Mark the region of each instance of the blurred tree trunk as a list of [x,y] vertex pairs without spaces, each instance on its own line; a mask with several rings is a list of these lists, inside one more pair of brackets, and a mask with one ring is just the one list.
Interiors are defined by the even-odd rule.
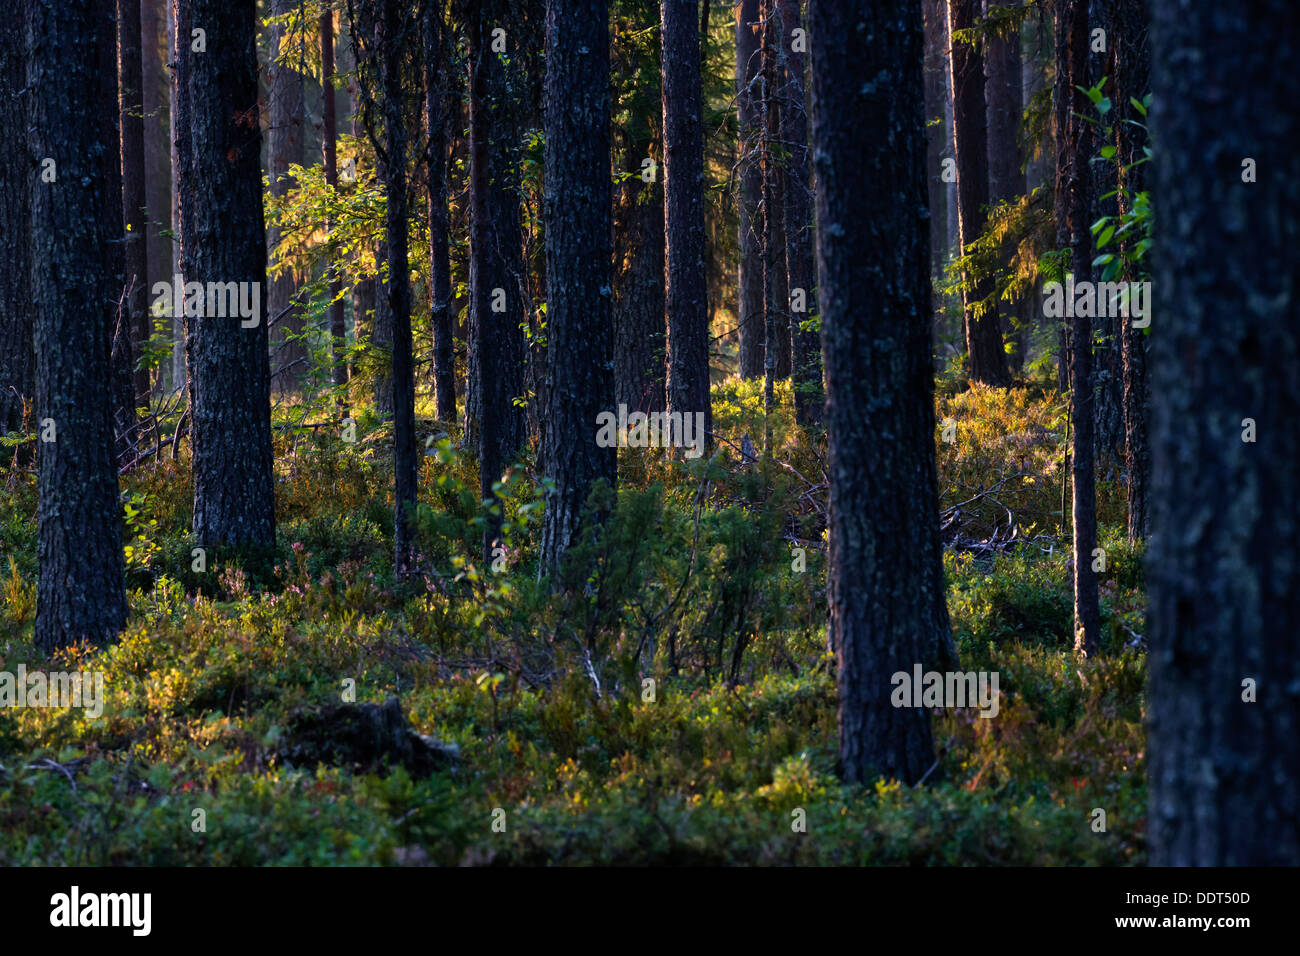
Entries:
[[[1293,4],[1279,0],[1232,6],[1153,0],[1152,135],[1161,159],[1150,167],[1153,206],[1161,212],[1152,286],[1159,296],[1152,325],[1152,532],[1150,542],[1149,824],[1150,863],[1159,866],[1300,866],[1300,732],[1300,659],[1295,646],[1300,627],[1300,435],[1293,420],[1300,403],[1300,306],[1295,253],[1300,234],[1300,167],[1294,145],[1300,140],[1300,74],[1282,66],[1300,59],[1300,32]],[[1250,159],[1259,181],[1247,181]]]

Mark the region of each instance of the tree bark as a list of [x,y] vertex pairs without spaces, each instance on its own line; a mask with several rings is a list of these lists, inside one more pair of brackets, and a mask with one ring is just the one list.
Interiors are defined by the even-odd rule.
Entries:
[[[336,76],[335,65],[334,11],[326,8],[319,17],[319,29],[323,99],[322,116],[322,158],[326,183],[333,191],[338,189],[337,152],[337,92],[334,82]],[[342,389],[348,383],[350,372],[346,352],[347,347],[345,309],[342,295],[341,262],[330,263],[329,291],[331,299],[328,313],[331,347],[332,382],[336,389]],[[328,231],[333,232],[334,224],[331,220],[325,225]],[[346,414],[347,408],[344,403],[341,410]]]
[[[121,142],[121,168],[123,219],[125,227],[124,258],[126,290],[123,302],[127,312],[133,348],[133,358],[138,358],[148,343],[151,333],[148,306],[147,226],[142,53],[140,0],[117,0],[119,40],[118,51],[118,72]],[[133,371],[134,405],[147,404],[151,387],[149,369],[137,366]]]
[[[782,139],[789,153],[784,210],[792,343],[792,382],[797,422],[806,428],[821,421],[824,408],[820,332],[800,329],[799,324],[817,314],[813,249],[812,194],[808,156],[808,119],[806,109],[804,47],[795,43],[795,30],[802,27],[801,0],[779,0],[784,30],[784,49],[786,53],[786,82],[783,109]],[[803,308],[795,300],[802,292]]]
[[830,628],[837,659],[840,769],[846,780],[865,783],[880,775],[914,784],[933,768],[935,757],[929,717],[923,708],[891,705],[891,675],[922,666],[943,666],[952,655],[938,529],[927,258],[928,240],[920,0],[881,0],[859,13],[834,0],[809,0],[813,143],[817,180],[818,271],[823,315],[830,443]]
[[275,537],[267,318],[261,291],[267,287],[258,101],[255,0],[192,0],[192,25],[204,31],[205,51],[191,51],[179,95],[182,123],[180,196],[182,209],[184,273],[188,283],[248,283],[243,288],[258,290],[256,314],[247,318],[213,316],[206,296],[203,315],[190,316],[187,343],[193,450],[194,500],[193,528],[201,545],[259,549],[272,547]]
[[29,241],[30,237],[29,200],[33,187],[33,170],[41,158],[29,153],[27,116],[23,91],[27,86],[23,16],[13,14],[0,18],[0,141],[10,145],[11,153],[7,161],[0,163],[0,247],[5,249],[10,259],[0,273],[0,434],[19,429],[24,426],[24,405],[36,402],[36,393]]
[[[271,195],[281,199],[298,184],[289,173],[290,164],[302,165],[305,161],[303,77],[288,64],[278,62],[285,33],[285,27],[274,27],[271,37],[271,57],[267,64],[268,103],[269,121],[267,133],[267,175]],[[272,354],[272,389],[279,394],[300,392],[307,369],[308,352],[299,338],[305,327],[304,309],[297,299],[297,280],[292,270],[271,279],[267,297],[267,312],[274,325],[271,330]],[[271,12],[278,16],[292,13],[301,6],[301,0],[271,0]],[[280,230],[273,225],[267,236],[268,259],[279,257],[275,250],[280,241]]]
[[[158,0],[140,0],[142,67],[142,91],[146,205],[146,292],[156,281],[171,281],[174,271],[172,267],[172,239],[163,233],[171,228],[171,162],[169,106],[167,92],[169,84],[165,5]],[[172,377],[170,356],[162,356],[154,374],[154,389],[160,396],[169,388]],[[165,336],[164,342],[172,342],[171,315],[155,316],[150,313],[147,318],[151,336],[156,328]]]
[[[1073,431],[1071,471],[1072,496],[1074,621],[1075,650],[1091,655],[1099,649],[1100,620],[1097,573],[1094,569],[1094,550],[1097,544],[1095,482],[1095,400],[1092,365],[1092,321],[1087,309],[1076,309],[1071,323],[1070,350],[1071,391],[1070,408]],[[1070,141],[1068,187],[1068,223],[1071,245],[1071,260],[1075,286],[1091,281],[1091,250],[1089,189],[1091,181],[1092,126],[1084,120],[1093,106],[1085,92],[1089,46],[1089,25],[1087,0],[1066,0],[1065,24],[1069,57],[1067,66],[1073,95],[1067,127]]]
[[[30,291],[33,305],[37,387],[38,563],[35,643],[47,652],[81,641],[97,643],[112,639],[126,623],[127,613],[112,413],[109,401],[111,340],[119,298],[112,242],[120,237],[121,206],[109,183],[119,175],[116,85],[104,83],[106,65],[113,63],[116,43],[114,0],[68,4],[54,0],[27,0],[26,58],[31,155],[38,165],[29,183],[31,228]],[[42,181],[44,170],[54,173],[54,181]]]
[[545,204],[548,299],[548,379],[542,425],[542,473],[556,483],[546,505],[541,545],[541,563],[555,585],[560,583],[561,560],[579,532],[590,489],[602,480],[612,485],[616,482],[617,448],[597,446],[597,415],[613,410],[611,252],[612,223],[609,180],[611,164],[608,0],[550,0],[547,6]]
[[435,385],[435,407],[438,420],[454,423],[456,416],[454,333],[451,312],[451,291],[447,170],[451,112],[448,102],[445,39],[445,31],[439,4],[429,3],[424,14],[424,65],[427,193],[430,255],[431,321],[434,343],[433,357]]
[[661,0],[662,60],[661,64],[665,154],[664,166],[668,348],[667,396],[670,412],[703,413],[706,434],[712,434],[709,363],[710,330],[705,263],[705,221],[702,104],[697,0]]
[[[1161,160],[1151,167],[1153,206],[1161,212],[1152,288],[1159,294],[1151,327],[1152,363],[1149,711],[1149,862],[1161,866],[1297,866],[1300,857],[1300,709],[1295,705],[1300,673],[1295,636],[1300,630],[1300,490],[1300,435],[1293,420],[1300,401],[1300,299],[1295,280],[1295,250],[1300,239],[1299,75],[1280,66],[1300,59],[1300,34],[1293,4],[1280,0],[1230,6],[1152,0],[1152,136]],[[1257,182],[1244,182],[1246,159],[1254,160]]]
[[764,454],[772,453],[772,419],[775,411],[774,386],[776,379],[789,376],[789,284],[786,263],[783,173],[776,153],[781,137],[780,69],[779,64],[781,33],[775,0],[764,0],[761,6],[763,27],[761,44],[763,137],[762,141],[764,301],[765,319],[764,404],[765,426]]
[[[984,70],[981,54],[969,44],[952,40],[950,56],[954,103],[954,143],[958,182],[958,205],[960,244],[963,251],[981,236],[986,221],[984,210],[989,201],[989,178]],[[996,303],[989,306],[976,318],[975,305],[992,294],[992,282],[986,278],[975,282],[974,287],[963,295],[965,344],[968,354],[970,380],[987,385],[1005,386],[1009,379]],[[977,0],[949,0],[949,35],[975,26]]]
[[765,326],[763,273],[761,246],[756,222],[761,222],[762,170],[758,147],[761,136],[757,103],[761,62],[756,24],[759,18],[759,0],[741,0],[736,9],[736,35],[737,57],[736,69],[737,101],[740,146],[738,207],[739,227],[738,319],[739,349],[739,373],[745,380],[764,375],[764,348]]

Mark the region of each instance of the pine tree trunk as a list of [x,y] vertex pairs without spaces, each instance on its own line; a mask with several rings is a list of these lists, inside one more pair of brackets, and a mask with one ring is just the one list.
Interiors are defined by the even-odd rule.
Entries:
[[11,15],[0,18],[0,140],[9,145],[11,154],[7,162],[0,162],[0,248],[5,249],[9,260],[0,271],[0,434],[19,429],[24,425],[24,404],[35,402],[36,393],[29,263],[29,198],[32,192],[32,169],[42,157],[33,157],[29,151],[25,99],[18,94],[27,87],[22,16]]
[[926,159],[928,204],[930,215],[930,270],[933,291],[932,302],[935,338],[934,351],[938,353],[939,335],[943,326],[944,301],[939,288],[947,258],[948,211],[947,194],[949,186],[942,178],[943,161],[947,153],[945,106],[947,95],[948,72],[946,36],[946,0],[923,0],[925,42],[925,98],[927,153]]
[[[1295,651],[1300,625],[1300,433],[1294,425],[1300,396],[1300,298],[1295,279],[1295,252],[1300,235],[1300,167],[1294,145],[1300,141],[1300,76],[1289,65],[1300,59],[1300,34],[1292,2],[1273,0],[1247,5],[1208,5],[1152,0],[1152,136],[1161,157],[1151,168],[1152,202],[1161,223],[1151,286],[1158,297],[1151,326],[1152,368],[1149,710],[1149,862],[1161,866],[1300,866],[1300,656]],[[1246,159],[1253,160],[1258,181],[1247,182]]]
[[241,288],[257,291],[257,313],[246,318],[213,316],[205,299],[203,315],[190,317],[188,339],[193,447],[194,503],[193,527],[201,546],[269,548],[275,537],[267,325],[265,228],[262,207],[256,40],[256,0],[192,0],[193,24],[202,24],[206,50],[190,52],[180,95],[182,143],[180,191],[182,209],[184,272],[187,282],[249,284]]
[[[267,175],[272,195],[280,199],[298,185],[289,172],[290,164],[303,165],[306,156],[304,138],[304,105],[302,76],[292,66],[278,62],[285,33],[284,26],[272,29],[270,42],[271,58],[266,65],[268,90]],[[293,272],[289,271],[271,279],[267,299],[267,313],[274,324],[271,329],[272,355],[272,389],[278,393],[298,393],[307,372],[308,352],[297,338],[305,328],[304,309],[296,299],[297,281]],[[278,16],[291,13],[300,6],[301,0],[271,0],[271,12]],[[280,240],[279,228],[273,226],[267,233],[268,260],[277,260],[276,247]]]
[[[802,27],[801,0],[779,0],[787,55],[782,138],[789,152],[784,213],[791,316],[793,392],[798,423],[806,427],[822,421],[824,406],[820,332],[799,329],[799,323],[817,314],[813,252],[812,196],[808,155],[808,121],[806,109],[804,45],[796,43],[795,30]],[[798,300],[802,294],[802,310]]]
[[[30,291],[34,308],[38,482],[38,562],[35,643],[47,652],[80,641],[101,642],[112,639],[126,623],[121,514],[114,457],[112,409],[109,402],[111,337],[117,316],[119,296],[112,243],[120,233],[121,205],[108,184],[120,174],[116,86],[103,81],[116,47],[114,0],[69,4],[55,0],[25,0],[30,21],[26,38],[28,124],[31,152],[38,173],[29,179],[31,228]],[[41,178],[46,169],[56,177],[49,183]],[[6,58],[2,69],[9,71],[14,59]]]
[[664,166],[668,348],[667,396],[670,411],[686,414],[703,413],[706,433],[712,434],[709,363],[710,332],[705,264],[705,223],[702,113],[698,0],[661,0],[663,114],[665,153]]
[[915,665],[944,666],[952,654],[938,528],[928,284],[921,0],[879,0],[865,13],[833,0],[809,0],[813,146],[817,179],[818,267],[825,347],[830,445],[830,628],[837,659],[840,770],[847,781],[867,782],[881,775],[914,784],[932,769],[935,759],[929,716],[923,708],[892,706],[891,674],[911,675]]
[[[123,218],[126,229],[124,252],[126,294],[123,301],[128,313],[134,357],[140,356],[150,337],[150,323],[148,309],[148,284],[145,152],[140,0],[117,0],[119,31],[119,89]],[[148,368],[136,367],[133,374],[134,400],[137,405],[147,403],[151,386]]]
[[445,67],[445,29],[438,5],[430,4],[424,14],[424,61],[427,195],[430,238],[431,321],[434,343],[433,355],[436,416],[444,422],[454,422],[456,418],[456,402],[453,327],[451,312],[451,291],[447,167],[448,145],[451,129]]
[[789,375],[788,274],[786,270],[783,175],[777,155],[781,137],[780,80],[779,62],[781,34],[775,0],[764,0],[761,6],[763,25],[761,56],[762,60],[763,171],[763,234],[765,334],[764,395],[765,431],[764,454],[772,453],[772,419],[775,411],[774,382]]
[[[614,262],[619,265],[614,278],[615,347],[613,356],[616,404],[625,404],[630,411],[657,412],[666,409],[665,382],[664,218],[663,187],[659,181],[646,182],[636,174],[620,186]],[[640,166],[637,157],[646,157],[654,132],[646,129],[647,137],[635,139],[628,154],[634,167]]]
[[[1149,91],[1150,52],[1147,43],[1149,12],[1147,0],[1115,0],[1114,20],[1117,32],[1115,49],[1117,158],[1122,171],[1122,188],[1119,195],[1121,213],[1129,212],[1134,197],[1146,188],[1146,165],[1133,165],[1143,158],[1147,139],[1145,131],[1124,120],[1146,123],[1144,119],[1131,105],[1129,97],[1142,101]],[[1127,474],[1128,538],[1133,544],[1146,537],[1148,525],[1147,491],[1151,469],[1148,436],[1147,334],[1133,326],[1132,317],[1122,319],[1122,358],[1125,466]],[[1127,274],[1126,279],[1135,280],[1137,276]]]
[[107,250],[111,273],[116,287],[110,363],[110,383],[107,396],[113,411],[115,442],[115,458],[119,465],[129,460],[137,423],[135,369],[134,327],[126,274],[127,231],[123,213],[123,187],[121,102],[119,94],[119,64],[116,27],[118,18],[117,3],[109,5],[114,28],[113,40],[98,62],[102,87],[112,91],[112,122],[114,131],[113,154],[106,169],[105,185],[114,214],[111,226],[113,237]]
[[577,536],[590,489],[599,481],[616,482],[617,448],[597,446],[597,415],[613,409],[611,255],[612,224],[608,178],[611,164],[608,0],[552,0],[547,4],[545,156],[549,376],[542,422],[542,474],[555,482],[555,490],[547,499],[541,545],[541,565],[558,586],[562,559]]
[[[190,120],[187,96],[181,94],[188,84],[191,49],[191,5],[180,0],[170,0],[167,28],[171,76],[169,86],[169,109],[171,164],[171,217],[172,239],[170,245],[171,263],[170,278],[184,274],[184,246],[188,237],[181,195],[181,181],[190,175],[185,166],[189,154]],[[186,385],[188,380],[188,318],[182,314],[171,314],[172,349],[171,354],[171,379],[173,388],[178,389]]]
[[[1091,655],[1100,648],[1100,612],[1094,553],[1097,543],[1095,481],[1095,419],[1092,359],[1092,321],[1088,309],[1076,309],[1070,327],[1070,409],[1073,431],[1071,465],[1073,547],[1074,569],[1073,573],[1075,650]],[[1073,96],[1067,125],[1071,163],[1068,176],[1068,224],[1074,285],[1091,281],[1092,246],[1089,195],[1091,180],[1092,126],[1083,119],[1093,107],[1085,92],[1089,49],[1089,25],[1087,0],[1064,0],[1069,5],[1064,17],[1069,58],[1067,66]]]
[[[168,97],[169,75],[166,32],[166,7],[160,0],[140,0],[141,25],[143,130],[145,163],[147,292],[154,282],[170,282],[172,278],[172,240],[163,233],[171,227],[171,170],[170,125]],[[161,397],[170,386],[172,371],[169,356],[163,356],[154,373],[154,390]],[[156,327],[171,342],[171,317],[149,315],[150,335]]]
[[756,24],[759,18],[759,0],[741,0],[736,9],[736,34],[737,56],[736,73],[740,152],[739,191],[737,201],[739,224],[738,324],[739,344],[739,374],[747,380],[764,375],[764,346],[765,328],[763,270],[760,239],[756,223],[761,222],[762,178],[761,160],[758,148],[761,135],[757,103],[761,62]]
[[[319,27],[323,99],[322,104],[322,158],[326,184],[335,191],[338,186],[337,153],[337,90],[334,84],[335,66],[334,10],[326,9],[320,14]],[[347,384],[350,374],[346,353],[346,331],[345,306],[342,297],[342,280],[339,274],[341,263],[330,263],[329,291],[331,299],[328,313],[331,345],[332,385],[341,389]],[[326,224],[327,231],[333,232],[335,224],[331,221]],[[341,410],[347,412],[345,403]]]
[[[984,69],[981,54],[969,44],[953,41],[950,54],[954,104],[954,142],[958,181],[958,204],[960,245],[964,251],[980,236],[985,225],[984,209],[989,201],[989,177]],[[974,288],[963,295],[965,345],[968,353],[970,380],[995,387],[1006,385],[1009,379],[996,303],[992,304],[977,318],[974,311],[975,305],[992,294],[991,280],[985,278],[974,282]],[[949,33],[969,29],[976,23],[977,0],[949,0]]]

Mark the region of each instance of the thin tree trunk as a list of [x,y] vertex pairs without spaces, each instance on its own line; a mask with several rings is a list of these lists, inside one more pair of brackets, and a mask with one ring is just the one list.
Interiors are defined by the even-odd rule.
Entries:
[[802,28],[801,0],[779,0],[784,30],[784,48],[786,52],[786,82],[783,110],[782,138],[789,153],[784,211],[791,324],[793,393],[798,424],[808,427],[821,421],[824,407],[820,332],[800,329],[799,324],[817,313],[813,250],[812,195],[808,154],[808,121],[806,109],[804,45],[796,40],[795,30]]
[[[30,291],[33,303],[37,390],[38,577],[35,641],[46,652],[81,641],[97,643],[112,639],[125,624],[127,616],[117,474],[113,459],[113,420],[109,401],[111,336],[119,308],[114,243],[120,237],[121,205],[109,183],[120,175],[116,85],[103,82],[116,48],[114,0],[101,0],[71,5],[55,0],[26,0],[29,22],[25,41],[31,154],[41,171],[30,182]],[[41,180],[47,170],[54,181]]]
[[823,312],[830,443],[830,627],[837,659],[840,771],[846,780],[865,783],[881,775],[914,784],[932,769],[935,759],[929,716],[923,707],[894,707],[891,675],[901,672],[910,677],[915,666],[943,666],[952,655],[938,531],[927,251],[922,17],[919,0],[878,0],[867,16],[832,0],[809,0],[814,152],[819,187],[817,197],[818,261]]
[[[169,107],[167,93],[169,84],[166,10],[161,0],[140,0],[141,27],[143,128],[145,165],[146,224],[146,290],[151,289],[154,282],[170,282],[172,278],[172,240],[163,232],[171,228],[171,164]],[[153,388],[161,396],[170,386],[172,371],[169,356],[163,356],[155,372]],[[157,328],[168,342],[172,341],[171,317],[148,314],[151,336]]]
[[450,122],[449,96],[446,90],[445,51],[445,29],[438,4],[429,4],[424,16],[424,61],[427,195],[430,238],[431,322],[434,341],[433,357],[435,385],[435,405],[437,418],[445,422],[454,422],[456,418],[455,368],[451,298],[447,165]]
[[[123,220],[125,225],[124,269],[127,292],[123,301],[129,317],[134,357],[141,355],[149,340],[148,284],[145,152],[140,0],[117,0],[119,40],[118,55]],[[147,404],[150,392],[150,376],[147,368],[135,367],[133,377],[135,404]]]
[[[322,116],[322,156],[326,183],[333,191],[338,189],[337,152],[337,132],[335,72],[334,11],[326,8],[320,15],[319,26],[323,99]],[[329,289],[331,300],[328,314],[331,342],[332,383],[338,390],[346,386],[350,376],[346,353],[347,348],[345,310],[342,294],[341,262],[329,263],[330,274]],[[335,224],[330,220],[325,226],[332,234]],[[346,414],[347,408],[345,403],[341,409]]]
[[[953,40],[950,54],[952,82],[954,93],[954,140],[958,182],[958,202],[960,245],[965,250],[980,237],[986,222],[984,211],[989,199],[986,102],[982,55],[969,44]],[[990,304],[978,318],[975,313],[976,304],[992,295],[992,282],[984,277],[963,295],[964,337],[969,359],[969,373],[972,381],[993,386],[1004,386],[1009,379],[996,303]],[[977,0],[949,0],[949,35],[975,26]]]
[[759,234],[755,223],[761,221],[762,181],[761,155],[758,148],[761,134],[757,104],[761,62],[756,24],[759,18],[759,0],[741,0],[736,9],[736,38],[737,54],[736,73],[740,160],[739,190],[737,200],[739,223],[738,325],[739,343],[739,374],[746,380],[764,375],[764,349],[765,325],[763,272]]
[[0,246],[10,258],[0,273],[0,434],[23,427],[25,406],[35,402],[36,393],[32,303],[29,269],[29,203],[32,190],[32,170],[42,157],[35,157],[29,152],[28,127],[23,91],[27,86],[23,17],[11,14],[0,19],[0,140],[9,145],[12,152],[7,162],[0,162]]
[[709,363],[710,330],[705,263],[705,224],[702,109],[697,0],[661,0],[662,64],[665,159],[664,164],[668,354],[667,396],[670,411],[690,414],[703,413],[706,435],[712,432]]

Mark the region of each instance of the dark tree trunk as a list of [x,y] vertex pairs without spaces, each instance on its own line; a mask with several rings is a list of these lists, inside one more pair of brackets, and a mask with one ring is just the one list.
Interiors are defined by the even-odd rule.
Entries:
[[555,482],[556,489],[546,501],[540,562],[555,584],[559,584],[562,556],[580,532],[580,521],[591,488],[602,479],[612,486],[616,480],[617,448],[597,446],[597,415],[613,407],[611,257],[612,226],[609,179],[611,165],[608,0],[550,0],[547,13],[546,78],[545,210],[548,290],[548,380],[542,420],[542,474]]
[[[181,182],[188,174],[185,164],[189,155],[190,120],[188,97],[181,94],[188,82],[191,47],[190,41],[191,5],[180,0],[170,0],[167,29],[171,75],[169,86],[169,110],[171,165],[171,210],[172,240],[170,244],[171,262],[170,278],[184,274],[184,245],[188,239],[181,194]],[[188,319],[182,314],[170,314],[172,336],[171,377],[173,388],[180,388],[188,382]]]
[[923,708],[892,706],[891,675],[916,666],[944,666],[952,654],[938,531],[932,363],[930,353],[922,51],[921,0],[878,0],[867,13],[850,13],[848,3],[809,0],[813,143],[817,180],[818,271],[823,315],[830,443],[830,627],[838,665],[840,768],[846,780],[865,783],[880,775],[915,784],[932,768],[935,758],[929,716]]
[[[984,210],[990,200],[984,67],[981,54],[969,44],[953,41],[950,54],[954,104],[954,143],[958,182],[958,204],[960,243],[963,250],[980,237],[986,222]],[[990,304],[977,319],[975,305],[993,294],[991,281],[983,278],[964,294],[964,337],[969,359],[969,374],[973,382],[1002,387],[1009,379],[996,303]],[[949,0],[949,33],[972,28],[976,22],[977,0]]]
[[455,422],[456,416],[454,333],[451,312],[451,291],[448,200],[448,147],[451,127],[444,43],[444,28],[439,4],[430,3],[424,14],[424,63],[427,197],[430,238],[431,321],[434,343],[433,356],[436,416],[444,422]]
[[34,403],[36,396],[32,304],[29,268],[29,199],[39,176],[32,175],[42,157],[30,154],[24,96],[18,95],[27,85],[22,16],[12,13],[0,19],[0,140],[9,145],[10,156],[0,164],[0,244],[9,259],[0,271],[0,434],[23,427],[24,403]]
[[[1056,248],[1063,250],[1071,245],[1069,226],[1070,180],[1072,160],[1069,115],[1075,92],[1070,88],[1069,62],[1070,58],[1068,14],[1071,0],[1053,0],[1052,10],[1054,26],[1055,56],[1053,90],[1053,136],[1056,148],[1056,162],[1054,174],[1054,219],[1056,227]],[[1063,316],[1058,327],[1058,389],[1064,395],[1071,386],[1069,356],[1070,352],[1070,337],[1069,320]]]
[[[323,99],[322,116],[322,156],[325,180],[330,188],[336,190],[338,185],[337,162],[337,90],[334,83],[335,71],[334,10],[326,9],[320,14],[319,27]],[[332,384],[341,390],[349,380],[349,368],[346,356],[346,329],[345,308],[342,296],[342,281],[339,271],[341,263],[330,263],[329,292],[332,300],[328,312],[331,343]],[[327,230],[333,232],[333,221],[327,223]]]
[[706,433],[712,434],[709,364],[710,329],[705,264],[705,219],[702,104],[697,0],[661,0],[663,114],[665,153],[664,167],[668,346],[667,398],[670,411],[686,414],[703,413]]
[[[1022,62],[1018,29],[1013,37],[989,41],[985,58],[990,202],[1017,202],[1026,192],[1026,181],[1019,144],[1019,127],[1023,111]],[[1019,372],[1023,367],[1025,338],[1021,331],[1027,320],[1027,300],[1023,299],[1010,303],[999,300],[996,306],[1003,318],[1000,324],[1003,330],[1017,329],[1012,336],[1016,344],[1016,350],[1007,360]],[[993,7],[1018,5],[1012,0],[985,0],[986,11]],[[1008,259],[1014,249],[1007,248]]]
[[[520,326],[526,317],[517,170],[514,152],[517,136],[515,114],[504,63],[490,47],[491,39],[482,21],[498,22],[490,16],[480,16],[471,30],[473,42],[470,58],[470,283],[471,296],[469,378],[465,439],[479,448],[481,499],[495,500],[494,484],[499,482],[510,458],[526,443],[526,420],[514,400],[524,392],[524,349]],[[493,513],[484,532],[484,559],[488,559],[500,528],[500,513]],[[504,16],[502,8],[492,8]]]
[[[813,248],[812,197],[808,156],[808,124],[806,108],[804,52],[794,46],[794,31],[802,26],[801,0],[780,0],[786,55],[786,79],[782,139],[789,153],[784,210],[788,282],[791,300],[792,370],[796,420],[805,427],[821,421],[824,405],[820,333],[799,328],[799,324],[816,314]],[[797,300],[802,295],[802,311]]]
[[[1097,573],[1094,569],[1094,552],[1097,540],[1095,484],[1095,418],[1092,361],[1092,321],[1087,309],[1077,309],[1071,322],[1070,347],[1071,398],[1070,409],[1073,431],[1071,468],[1073,545],[1074,625],[1076,649],[1091,655],[1099,649],[1100,627]],[[1093,106],[1085,92],[1089,47],[1089,20],[1086,0],[1064,0],[1069,5],[1065,15],[1070,85],[1073,95],[1067,127],[1069,137],[1068,218],[1074,284],[1091,281],[1091,245],[1089,191],[1091,176],[1089,161],[1092,151],[1091,125],[1084,120]]]
[[[47,651],[82,641],[103,642],[115,636],[126,622],[121,514],[114,460],[112,411],[109,401],[111,335],[117,318],[120,291],[110,258],[121,220],[120,198],[108,184],[119,175],[116,84],[105,84],[105,66],[113,61],[116,43],[114,0],[69,4],[52,0],[27,0],[26,55],[31,155],[38,165],[25,187],[30,192],[31,282],[37,379],[38,561],[36,644]],[[40,179],[46,158],[54,162],[52,183]],[[5,57],[3,68],[8,76],[15,58]]]
[[765,433],[764,454],[772,453],[772,419],[774,412],[774,382],[789,375],[789,290],[785,245],[783,172],[776,153],[781,138],[780,68],[781,31],[775,0],[763,0],[762,68],[763,156],[763,236],[765,335],[764,390]]
[[925,97],[927,156],[927,194],[930,217],[930,272],[933,290],[932,303],[936,353],[943,324],[944,303],[939,288],[947,258],[947,194],[949,186],[942,178],[943,161],[947,154],[945,111],[947,96],[948,72],[946,34],[946,0],[924,0],[923,9],[925,40]]
[[[1160,295],[1152,324],[1152,532],[1150,541],[1149,834],[1152,864],[1170,866],[1300,866],[1300,730],[1300,657],[1295,650],[1300,630],[1300,434],[1294,424],[1300,402],[1300,308],[1295,253],[1300,237],[1300,167],[1294,147],[1300,139],[1300,74],[1283,66],[1300,60],[1300,36],[1293,3],[1277,0],[1230,6],[1153,0],[1152,133],[1161,160],[1151,167],[1153,206],[1161,212],[1152,288]],[[1258,182],[1243,182],[1244,160],[1255,160]],[[1257,430],[1246,442],[1247,418]]]
[[741,0],[736,9],[736,38],[737,52],[736,75],[740,148],[738,209],[739,223],[738,323],[739,345],[739,372],[742,378],[753,379],[763,375],[765,325],[763,271],[760,240],[756,223],[761,222],[762,172],[759,148],[761,134],[757,104],[761,63],[759,38],[755,28],[759,18],[759,0]]
[[[127,312],[134,357],[140,356],[150,337],[150,322],[148,308],[148,287],[146,186],[140,0],[117,0],[119,40],[118,53],[118,72],[121,142],[121,166],[123,218],[126,232],[124,246],[124,276],[126,288],[123,304]],[[136,367],[133,374],[135,405],[147,403],[150,391],[150,379],[148,368]]]
[[123,214],[123,188],[121,102],[119,94],[119,63],[116,28],[118,15],[117,4],[112,2],[109,14],[115,30],[112,42],[98,63],[102,86],[112,92],[113,102],[112,124],[115,134],[113,154],[110,159],[105,181],[111,208],[115,210],[111,228],[113,237],[107,250],[111,271],[117,290],[115,296],[116,309],[112,333],[108,398],[113,410],[116,460],[121,464],[129,456],[137,422],[135,372],[134,327],[125,269],[127,234]]
[[182,121],[180,196],[182,209],[184,269],[187,283],[248,283],[243,288],[258,291],[256,314],[245,318],[208,315],[190,317],[187,350],[189,355],[194,479],[194,530],[201,546],[272,547],[275,533],[271,443],[267,317],[261,292],[266,286],[265,229],[262,204],[258,102],[255,0],[195,0],[185,4],[205,32],[206,51],[190,53],[180,94]]
[[[145,155],[147,292],[155,281],[170,282],[173,276],[172,239],[163,233],[171,228],[171,164],[169,108],[167,94],[169,83],[166,29],[166,7],[160,0],[140,0],[141,25],[143,130]],[[163,356],[154,374],[154,389],[161,395],[168,387],[173,377],[169,356]],[[172,334],[170,314],[156,316],[149,314],[150,334],[158,328],[170,343]]]
[[627,153],[633,175],[621,184],[615,233],[614,319],[615,327],[614,367],[615,403],[626,405],[630,411],[659,412],[666,408],[665,385],[664,213],[663,188],[657,177],[646,183],[638,172],[641,160],[647,157],[652,143],[658,141],[656,123],[648,123],[632,141]]
[[[1150,54],[1147,43],[1149,12],[1147,0],[1117,0],[1114,11],[1115,49],[1117,157],[1121,172],[1120,211],[1130,211],[1133,198],[1146,188],[1146,165],[1133,165],[1143,158],[1147,138],[1144,130],[1124,121],[1146,122],[1128,101],[1130,96],[1140,102],[1149,91]],[[1135,327],[1130,316],[1122,320],[1122,357],[1125,465],[1127,474],[1128,538],[1134,543],[1146,537],[1148,524],[1147,491],[1151,466],[1147,431],[1149,396],[1147,380],[1147,335]],[[1136,280],[1138,276],[1128,274],[1127,279]]]
[[[289,172],[290,164],[302,165],[305,159],[304,126],[304,104],[302,76],[289,65],[277,62],[285,34],[285,27],[275,27],[271,39],[271,58],[267,64],[268,103],[269,121],[267,133],[267,173],[271,195],[281,198],[298,185]],[[308,352],[298,337],[304,330],[305,317],[302,305],[296,299],[296,279],[292,270],[271,279],[267,299],[267,314],[274,324],[271,330],[273,389],[276,393],[298,392],[307,370]],[[301,0],[271,0],[271,12],[277,16],[291,13],[300,6]],[[280,230],[273,226],[269,231],[267,241],[268,259],[279,257],[275,250],[280,240]]]

